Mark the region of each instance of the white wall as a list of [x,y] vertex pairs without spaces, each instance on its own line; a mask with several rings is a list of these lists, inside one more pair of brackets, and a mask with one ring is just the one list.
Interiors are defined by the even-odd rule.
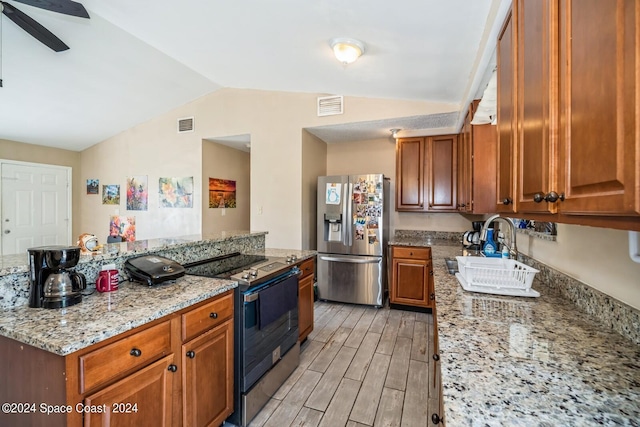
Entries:
[[525,235],[518,234],[517,244],[520,251],[623,302],[635,308],[640,310],[640,264],[634,262],[629,258],[628,239],[628,231],[564,224],[558,224],[558,234],[556,242],[547,241]]
[[[211,141],[202,141],[202,171],[203,175],[202,184],[202,236],[217,235],[220,231],[243,230],[250,230],[250,153],[231,148]],[[210,208],[208,198],[209,178],[226,179],[236,181],[236,208]]]
[[[149,175],[150,193],[149,211],[136,215],[138,238],[171,237],[202,232],[202,140],[231,135],[251,134],[251,230],[268,232],[266,243],[268,247],[298,249],[302,247],[302,129],[315,126],[392,118],[455,111],[457,106],[424,102],[346,97],[344,101],[344,115],[317,117],[317,94],[275,92],[237,89],[222,89],[117,135],[81,153],[83,178],[98,178],[103,183],[123,183],[128,175]],[[157,181],[160,176],[193,176],[197,193],[193,209],[159,209],[153,193],[157,191]],[[103,236],[114,208],[95,203],[96,199],[80,197],[82,230]],[[176,131],[177,118],[195,116],[195,131],[178,135]],[[125,213],[121,206],[120,213]]]

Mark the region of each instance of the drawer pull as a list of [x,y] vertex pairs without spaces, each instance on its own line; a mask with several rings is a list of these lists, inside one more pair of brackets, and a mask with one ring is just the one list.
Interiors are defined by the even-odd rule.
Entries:
[[134,348],[130,351],[130,355],[136,357],[140,357],[142,355],[142,351],[140,349]]
[[218,317],[218,314],[215,312],[210,313],[210,318],[215,319],[219,318]]
[[437,354],[433,354],[433,356],[432,356],[434,361],[438,361],[440,360],[440,356]]
[[168,370],[171,372],[176,372],[177,370],[177,366],[175,364],[171,364],[168,366]]
[[195,352],[193,351],[187,351],[186,354],[186,356],[192,359],[195,358]]
[[432,419],[432,423],[437,425],[438,424],[440,423],[442,419],[438,416],[440,415],[433,413],[431,419]]

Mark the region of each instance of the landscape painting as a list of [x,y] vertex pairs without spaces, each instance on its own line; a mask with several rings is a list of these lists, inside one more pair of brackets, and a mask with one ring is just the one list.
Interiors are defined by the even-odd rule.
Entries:
[[102,204],[107,205],[120,205],[120,185],[103,185]]
[[213,178],[209,178],[209,208],[236,208],[236,180],[230,180]]

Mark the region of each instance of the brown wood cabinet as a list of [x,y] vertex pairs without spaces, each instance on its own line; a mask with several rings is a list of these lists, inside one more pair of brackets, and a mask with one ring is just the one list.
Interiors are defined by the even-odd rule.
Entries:
[[425,308],[432,308],[435,300],[431,249],[427,247],[415,247],[391,246],[391,254],[392,278],[390,292],[390,303],[394,304]]
[[515,16],[512,9],[508,14],[497,41],[497,62],[498,66],[497,75],[497,136],[498,140],[497,155],[497,165],[496,212],[509,213],[515,212],[516,207],[514,203],[516,199],[515,179],[516,173],[515,167],[516,143],[516,103],[515,99],[516,91],[516,31]]
[[[640,103],[637,99],[637,43],[640,26],[639,4],[632,0],[623,0],[615,2],[558,0],[532,2],[517,0],[498,41],[499,164],[498,181],[498,204],[509,192],[506,176],[510,173],[517,177],[515,211],[526,218],[625,229],[640,230],[640,150],[637,144],[637,132]],[[516,159],[509,170],[507,158],[509,148]],[[504,211],[510,208],[498,205]]]
[[314,286],[315,258],[314,258],[303,261],[299,266],[302,273],[299,279],[299,294],[298,303],[299,325],[299,340],[302,342],[313,329],[314,323]]
[[396,149],[396,174],[397,178],[396,199],[396,211],[431,212],[457,212],[457,187],[458,135],[444,135],[415,138],[402,138],[397,140]]
[[475,100],[470,105],[466,115],[459,141],[458,158],[458,210],[462,213],[495,213],[496,187],[496,156],[497,138],[496,127],[490,124],[478,125],[470,125],[479,100]]
[[[2,394],[13,397],[16,402],[41,402],[61,406],[68,405],[74,409],[66,414],[48,415],[38,412],[25,416],[10,417],[11,426],[106,426],[125,425],[148,426],[193,426],[221,424],[233,411],[233,291],[231,290],[213,298],[124,333],[65,356],[61,356],[0,336],[0,357],[13,367],[4,374]],[[104,408],[102,412],[96,411],[83,413],[76,408]]]

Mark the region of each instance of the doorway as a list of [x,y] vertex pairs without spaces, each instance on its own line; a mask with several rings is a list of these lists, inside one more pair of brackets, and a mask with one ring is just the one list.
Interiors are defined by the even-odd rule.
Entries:
[[71,177],[72,171],[70,167],[13,161],[0,160],[0,188],[1,198],[0,211],[1,217],[2,255],[24,254],[28,248],[47,245],[71,245]]

